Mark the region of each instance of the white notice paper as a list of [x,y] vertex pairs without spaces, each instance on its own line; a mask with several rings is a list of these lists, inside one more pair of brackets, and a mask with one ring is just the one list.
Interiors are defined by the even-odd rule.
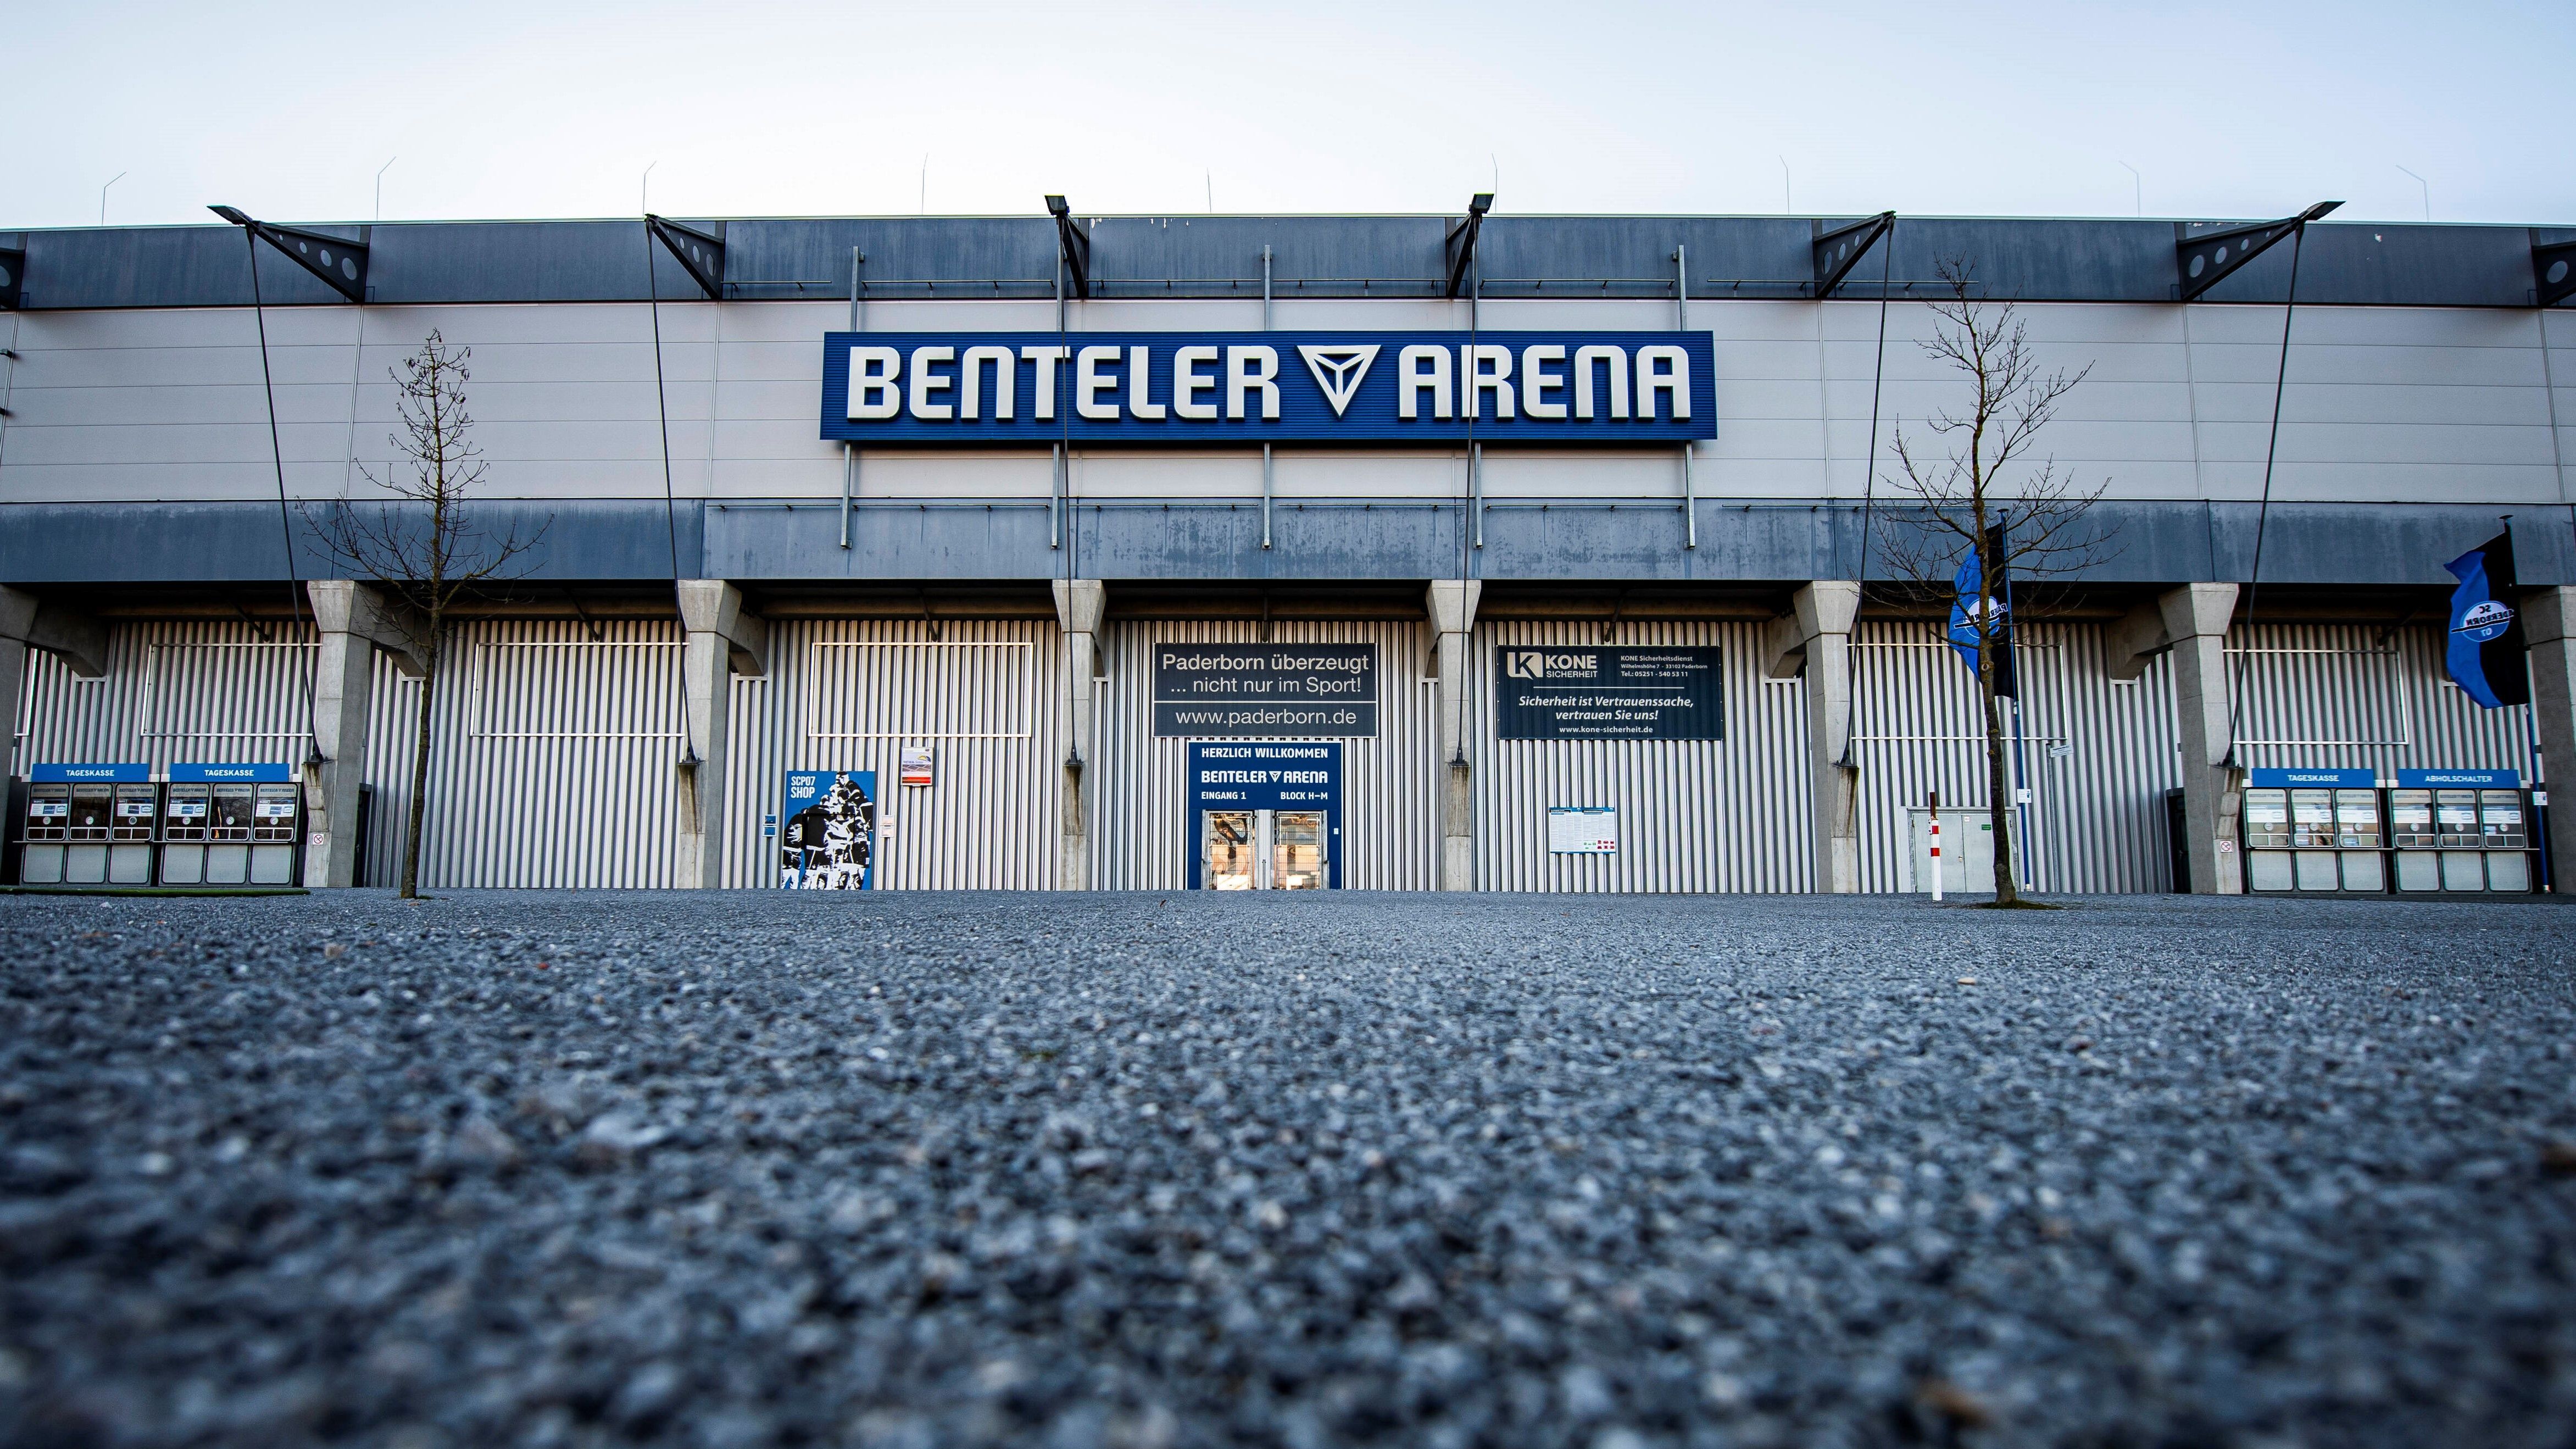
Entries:
[[1617,813],[1614,807],[1548,807],[1548,848],[1551,853],[1608,854],[1618,851]]

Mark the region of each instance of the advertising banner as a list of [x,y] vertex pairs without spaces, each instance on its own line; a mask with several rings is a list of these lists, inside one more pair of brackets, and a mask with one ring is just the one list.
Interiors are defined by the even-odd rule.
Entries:
[[1189,644],[1155,644],[1154,734],[1161,738],[1375,737],[1378,732],[1377,647],[1373,644]]
[[1707,332],[1351,332],[921,333],[828,333],[824,340],[821,435],[826,440],[900,446],[1058,443],[1198,447],[1298,441],[1451,444],[1468,437],[1500,444],[1669,445],[1716,436],[1712,338]]
[[875,772],[791,771],[785,777],[785,822],[780,831],[782,889],[854,890],[872,887],[872,860],[877,819]]
[[1721,739],[1723,722],[1721,650],[1715,647],[1510,646],[1496,650],[1495,711],[1501,739]]

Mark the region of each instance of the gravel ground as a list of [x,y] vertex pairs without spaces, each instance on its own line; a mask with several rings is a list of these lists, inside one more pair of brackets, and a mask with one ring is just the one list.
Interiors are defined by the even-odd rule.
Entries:
[[2569,915],[2558,905],[2106,899],[2016,917],[1889,899],[475,894],[410,905],[366,892],[262,900],[0,899],[0,1440],[12,1444],[704,1445],[1577,1445],[2535,1445],[2576,1444],[2576,1108]]

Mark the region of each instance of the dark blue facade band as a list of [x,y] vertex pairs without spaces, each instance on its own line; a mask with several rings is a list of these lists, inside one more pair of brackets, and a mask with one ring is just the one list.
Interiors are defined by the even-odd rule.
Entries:
[[1493,444],[1670,445],[1717,436],[1712,336],[1705,332],[1354,332],[1227,332],[826,334],[821,402],[821,438],[881,446],[1046,444],[1236,446],[1283,442],[1453,444],[1473,440]]

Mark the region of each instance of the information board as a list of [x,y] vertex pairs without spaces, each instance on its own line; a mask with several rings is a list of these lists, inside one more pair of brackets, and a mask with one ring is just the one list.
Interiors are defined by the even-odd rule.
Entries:
[[1634,739],[1677,740],[1722,738],[1722,651],[1715,647],[1506,646],[1496,651],[1495,714],[1501,739]]
[[1378,658],[1375,644],[1284,644],[1162,643],[1154,646],[1154,734],[1162,738],[1374,737],[1378,732]]
[[1619,836],[1616,807],[1559,807],[1548,809],[1548,850],[1557,854],[1612,854],[1619,850]]

